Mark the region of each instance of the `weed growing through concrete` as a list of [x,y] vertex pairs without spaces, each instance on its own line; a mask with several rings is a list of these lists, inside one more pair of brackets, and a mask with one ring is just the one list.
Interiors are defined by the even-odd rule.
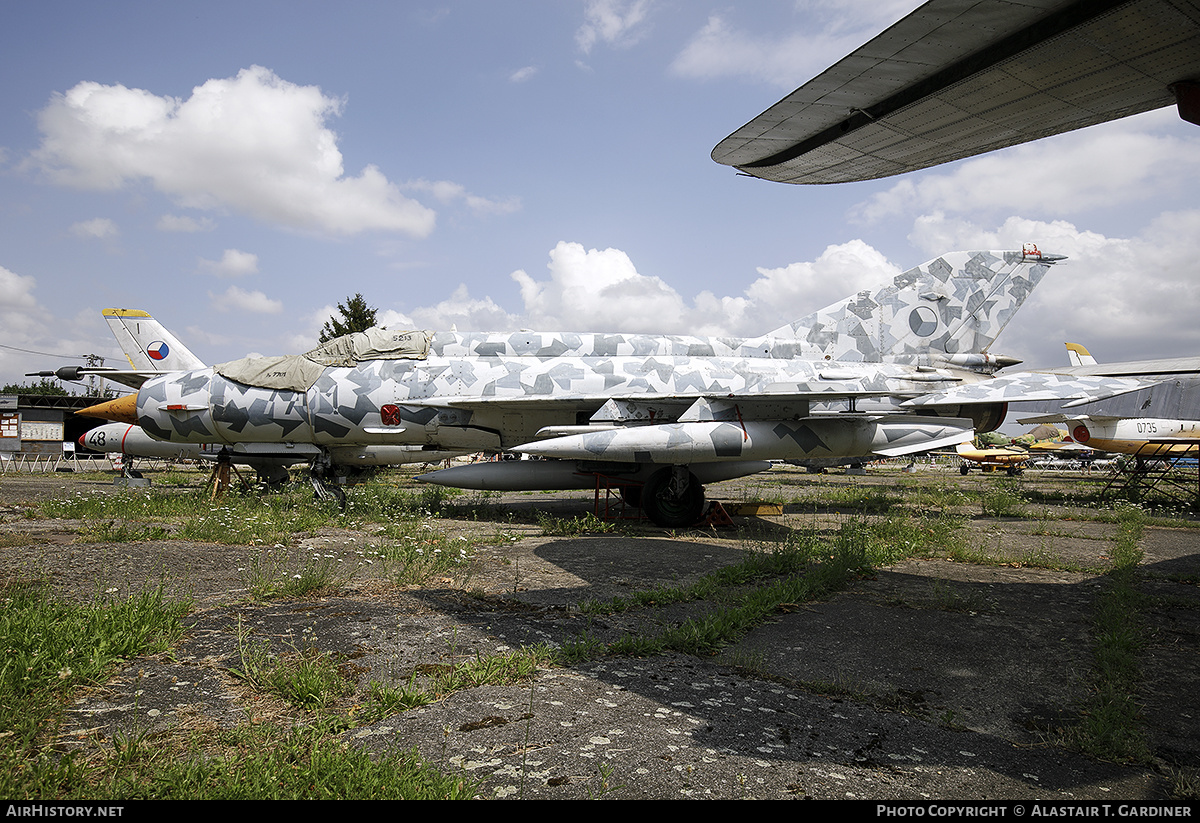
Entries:
[[1026,502],[1018,484],[1007,480],[990,488],[981,495],[980,503],[983,516],[988,517],[1020,517],[1024,515]]
[[1144,641],[1140,611],[1144,597],[1137,590],[1138,567],[1142,558],[1140,544],[1144,522],[1143,512],[1134,505],[1122,505],[1115,510],[1119,528],[1112,551],[1112,568],[1106,576],[1106,586],[1096,605],[1094,686],[1092,696],[1083,709],[1081,720],[1077,725],[1065,731],[1066,743],[1097,758],[1128,762],[1148,762],[1150,755],[1149,744],[1142,724],[1137,695],[1142,684],[1139,657]]
[[[658,587],[623,598],[581,604],[584,613],[612,613],[639,608],[657,608],[670,603],[705,601],[715,604],[703,614],[683,621],[656,634],[626,634],[603,647],[604,655],[645,656],[671,651],[707,656],[734,642],[784,606],[826,597],[880,563],[935,550],[944,550],[955,527],[942,523],[915,523],[909,518],[890,518],[876,524],[860,520],[845,520],[830,540],[812,530],[793,532],[775,550],[750,552],[742,563],[722,568],[690,586],[676,589]],[[598,654],[600,650],[594,638],[584,635],[563,648],[573,661],[586,654]]]
[[255,688],[279,697],[300,709],[313,710],[324,708],[338,698],[347,694],[353,687],[330,654],[319,651],[314,643],[294,648],[281,655],[272,653],[267,642],[253,639],[239,618],[237,634],[239,665],[230,669],[232,673]]
[[596,534],[611,533],[617,530],[617,524],[611,521],[602,520],[594,514],[590,512],[584,515],[572,518],[555,517],[543,512],[536,512],[537,524],[545,536],[576,536],[586,534]]

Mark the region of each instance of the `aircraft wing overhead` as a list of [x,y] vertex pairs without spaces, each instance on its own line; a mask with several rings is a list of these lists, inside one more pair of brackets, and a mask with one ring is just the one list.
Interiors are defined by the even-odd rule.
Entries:
[[765,180],[801,184],[850,182],[892,176],[1177,103],[1183,118],[1200,123],[1200,4],[1194,0],[931,0],[727,137],[712,151],[713,160]]

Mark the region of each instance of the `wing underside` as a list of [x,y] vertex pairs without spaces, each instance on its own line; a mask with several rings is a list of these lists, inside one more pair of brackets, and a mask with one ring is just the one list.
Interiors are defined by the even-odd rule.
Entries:
[[824,184],[875,179],[915,170],[1177,103],[1187,119],[1200,75],[1200,13],[1195,2],[1172,0],[985,0],[981,2],[931,0],[730,135],[713,150],[713,159],[753,176],[785,183]]

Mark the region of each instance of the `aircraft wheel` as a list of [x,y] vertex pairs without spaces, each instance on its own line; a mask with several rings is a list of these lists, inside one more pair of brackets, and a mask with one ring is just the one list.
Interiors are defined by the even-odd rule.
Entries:
[[336,502],[340,510],[344,511],[346,506],[346,499],[344,491],[335,485],[327,484],[319,477],[315,475],[310,475],[310,482],[314,489],[314,497],[319,502],[332,499]]
[[697,522],[703,514],[704,502],[703,486],[692,473],[681,467],[672,467],[658,470],[647,480],[642,490],[642,506],[648,517],[657,525],[667,528],[673,528],[689,526]]
[[964,465],[960,467],[960,474],[965,476],[968,475],[969,471],[969,467],[968,467]]

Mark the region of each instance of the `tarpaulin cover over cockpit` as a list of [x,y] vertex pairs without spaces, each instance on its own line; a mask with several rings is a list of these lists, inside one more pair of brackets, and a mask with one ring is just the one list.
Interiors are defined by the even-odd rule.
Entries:
[[424,331],[412,330],[390,330],[377,326],[364,332],[357,332],[335,338],[304,354],[269,357],[248,357],[214,366],[216,372],[227,379],[247,385],[280,390],[308,391],[327,367],[352,367],[364,361],[391,359],[426,359],[430,346],[430,334]]

